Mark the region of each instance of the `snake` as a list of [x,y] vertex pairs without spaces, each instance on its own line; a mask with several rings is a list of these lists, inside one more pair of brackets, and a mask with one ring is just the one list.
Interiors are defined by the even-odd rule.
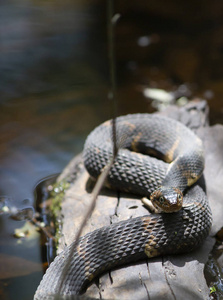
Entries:
[[[115,121],[117,154],[106,179],[106,186],[117,190],[136,194],[148,199],[149,207],[155,209],[152,213],[118,222],[98,229],[79,238],[74,251],[73,245],[75,241],[56,257],[47,270],[36,291],[34,299],[50,299],[54,295],[78,295],[84,293],[92,281],[103,273],[119,266],[158,256],[185,253],[193,250],[202,244],[209,233],[212,222],[212,214],[205,191],[198,183],[204,168],[204,151],[202,142],[198,136],[183,124],[173,119],[156,114],[139,113],[117,117]],[[97,179],[108,164],[113,155],[113,148],[112,119],[98,126],[89,134],[84,145],[83,156],[84,166],[92,178]],[[69,267],[63,275],[63,265],[70,259]],[[60,283],[64,275],[62,287]]]

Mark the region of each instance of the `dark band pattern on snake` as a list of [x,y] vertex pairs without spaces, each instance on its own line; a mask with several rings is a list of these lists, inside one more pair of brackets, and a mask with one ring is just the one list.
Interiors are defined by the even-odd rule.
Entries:
[[[152,214],[123,221],[96,230],[80,238],[77,248],[72,255],[72,259],[61,290],[61,295],[76,295],[84,292],[89,283],[97,276],[115,267],[150,257],[170,254],[183,253],[191,251],[200,245],[208,235],[212,221],[212,216],[206,195],[203,190],[196,182],[202,174],[204,166],[204,158],[202,142],[192,131],[177,121],[162,116],[146,114],[134,114],[117,118],[116,124],[117,130],[117,144],[119,149],[118,154],[108,176],[106,185],[114,189],[129,192],[150,198],[154,207],[162,213]],[[97,178],[110,159],[113,151],[111,121],[107,121],[90,133],[84,146],[83,157],[86,169],[93,178]],[[35,299],[49,299],[49,295],[57,295],[63,267],[68,257],[70,246],[57,256],[46,272],[35,294]]]

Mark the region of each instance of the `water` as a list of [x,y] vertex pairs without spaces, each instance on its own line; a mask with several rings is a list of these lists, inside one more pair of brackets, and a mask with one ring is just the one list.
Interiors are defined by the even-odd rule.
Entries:
[[[52,1],[42,2],[21,0],[17,1],[7,0],[0,3],[0,17],[1,35],[0,64],[0,196],[5,196],[10,206],[20,209],[34,205],[33,188],[38,181],[46,176],[61,172],[72,157],[81,151],[87,134],[98,124],[111,117],[111,106],[107,99],[109,80],[107,53],[106,5],[100,1]],[[116,43],[118,99],[118,114],[155,111],[150,102],[143,91],[148,87],[165,89],[171,91],[181,90],[182,94],[188,96],[193,95],[208,98],[211,111],[211,123],[223,122],[223,72],[221,67],[223,60],[223,42],[222,38],[223,22],[219,12],[221,9],[210,1],[204,1],[201,8],[192,3],[183,4],[185,8],[179,7],[177,0],[164,8],[159,0],[148,5],[132,1],[130,6],[122,3],[116,4],[116,11],[122,14],[115,30]],[[33,236],[18,239],[13,237],[14,231],[24,225],[26,221],[17,221],[9,218],[9,214],[5,213],[0,216],[0,275],[1,279],[0,292],[1,299],[31,299],[42,276],[42,250],[38,233]]]

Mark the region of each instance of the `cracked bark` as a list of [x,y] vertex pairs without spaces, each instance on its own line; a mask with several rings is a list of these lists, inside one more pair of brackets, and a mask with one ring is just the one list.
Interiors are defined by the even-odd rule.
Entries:
[[[163,299],[167,300],[180,299],[208,299],[209,291],[203,273],[203,269],[214,243],[214,239],[209,236],[203,245],[194,252],[183,255],[154,258],[129,266],[122,267],[111,271],[103,275],[92,284],[88,289],[86,295],[98,299]],[[212,237],[223,224],[221,213],[223,206],[221,199],[223,192],[223,174],[219,170],[219,166],[223,166],[223,126],[220,125],[212,127],[208,127],[208,108],[204,101],[200,102],[193,102],[183,108],[172,107],[162,114],[168,115],[184,123],[198,133],[203,140],[205,145],[206,165],[204,174],[206,181],[207,191],[214,217],[213,227],[211,233]],[[84,215],[85,211],[89,204],[91,187],[88,175],[84,168],[81,160],[81,156],[74,159],[64,171],[59,178],[72,177],[75,165],[79,164],[79,170],[74,182],[67,191],[65,195],[62,207],[62,212],[64,216],[63,225],[63,231],[65,243],[69,244],[72,242]],[[97,228],[129,218],[147,214],[148,212],[142,205],[139,197],[123,193],[118,193],[104,188],[99,195],[96,206],[91,218],[84,229],[82,235]],[[61,242],[59,252],[65,245]],[[218,174],[217,180],[213,175]]]

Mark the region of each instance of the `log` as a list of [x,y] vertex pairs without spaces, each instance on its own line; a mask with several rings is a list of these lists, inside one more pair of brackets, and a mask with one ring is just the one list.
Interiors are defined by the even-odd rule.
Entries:
[[[169,107],[163,114],[180,121],[193,130],[200,136],[204,143],[205,151],[205,168],[204,175],[208,197],[213,214],[213,225],[210,235],[201,247],[191,253],[180,255],[166,256],[145,260],[133,265],[124,266],[111,271],[104,274],[95,280],[86,291],[85,295],[97,299],[163,299],[167,300],[172,299],[209,299],[209,290],[204,275],[204,266],[216,240],[213,237],[219,229],[223,226],[223,222],[221,214],[223,210],[223,204],[221,199],[223,192],[223,155],[223,125],[208,126],[208,107],[206,101],[193,101],[184,107],[180,108],[176,106]],[[73,241],[76,233],[90,204],[91,198],[91,192],[94,185],[87,172],[84,167],[81,154],[72,160],[59,177],[57,181],[66,180],[72,181],[72,183],[66,192],[62,204],[63,226],[63,235],[60,241],[58,252],[59,252]],[[97,200],[96,206],[81,235],[83,235],[93,230],[125,219],[147,214],[148,212],[141,202],[141,198],[127,193],[118,193],[103,187]]]

